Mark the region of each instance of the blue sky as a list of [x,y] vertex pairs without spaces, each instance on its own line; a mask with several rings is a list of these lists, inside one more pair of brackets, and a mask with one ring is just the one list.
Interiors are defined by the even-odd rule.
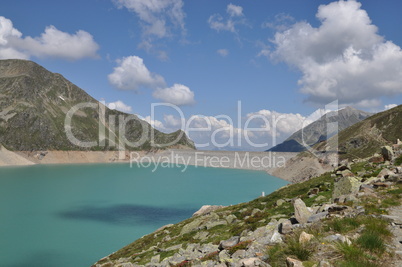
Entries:
[[[349,105],[368,111],[379,111],[391,104],[400,104],[402,89],[402,65],[401,2],[396,0],[340,1],[311,1],[289,0],[277,1],[255,0],[251,1],[199,0],[130,0],[54,1],[2,0],[0,4],[0,58],[23,58],[33,60],[51,71],[60,73],[95,98],[146,118],[151,114],[151,102],[168,102],[179,105],[186,119],[194,118],[193,128],[203,124],[200,115],[211,117],[224,114],[237,121],[237,104],[241,101],[243,121],[253,114],[270,119],[275,116],[285,115],[275,134],[270,129],[254,135],[255,140],[271,139],[271,147],[273,135],[280,141],[302,126],[299,121],[306,119],[311,112],[338,98],[340,105]],[[160,129],[168,132],[178,128],[178,113],[170,108],[160,108],[151,122]],[[225,138],[225,131],[242,127],[228,125],[229,120],[214,118],[211,129],[223,128],[221,138]],[[208,133],[198,133],[191,137],[197,141],[208,137]],[[263,127],[263,122],[257,118],[252,124],[256,127]],[[244,145],[234,146],[240,149],[253,149]]]

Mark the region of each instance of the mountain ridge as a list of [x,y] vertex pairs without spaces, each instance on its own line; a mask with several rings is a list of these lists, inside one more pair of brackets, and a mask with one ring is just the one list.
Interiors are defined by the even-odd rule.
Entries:
[[[325,114],[318,119],[294,133],[283,142],[266,151],[279,152],[301,152],[306,150],[306,146],[304,144],[311,147],[318,143],[328,139],[339,131],[340,131],[372,115],[372,113],[361,111],[348,106],[337,111],[332,111]],[[337,123],[337,128],[331,128],[333,123]]]
[[[129,114],[115,110],[111,110],[100,103],[83,90],[66,79],[60,74],[51,72],[34,62],[26,60],[0,60],[0,142],[10,150],[22,151],[39,150],[114,150],[119,149],[119,144],[125,144],[143,141],[138,147],[129,147],[133,150],[141,150],[160,149],[165,144],[174,143],[166,147],[182,146],[194,149],[194,143],[180,130],[172,133],[166,134],[155,129],[148,123],[140,119],[135,115]],[[99,106],[99,110],[92,108],[85,107],[78,109],[72,118],[71,131],[74,137],[83,142],[98,140],[98,145],[90,148],[71,143],[66,136],[65,120],[69,110],[81,102]],[[100,126],[105,128],[106,138],[99,137],[99,130]],[[118,117],[128,120],[126,124],[120,124]],[[105,116],[103,119],[99,111],[103,111]],[[151,140],[151,132],[153,132],[154,140]],[[109,118],[118,118],[113,121]],[[145,136],[143,140],[141,138],[143,134]]]

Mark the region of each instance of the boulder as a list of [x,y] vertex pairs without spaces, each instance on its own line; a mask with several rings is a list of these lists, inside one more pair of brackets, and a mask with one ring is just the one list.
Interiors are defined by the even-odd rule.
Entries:
[[266,263],[262,261],[258,258],[256,257],[252,257],[254,258],[249,258],[240,260],[239,265],[242,267],[253,267],[258,266],[262,267],[266,267],[270,266]]
[[295,199],[294,203],[293,203],[295,211],[295,217],[297,221],[301,224],[307,223],[308,218],[313,214],[309,211],[309,210],[304,202],[299,198],[298,198],[296,199]]
[[278,199],[276,202],[276,206],[280,206],[284,204],[285,202],[286,204],[286,201],[282,199]]
[[320,202],[328,200],[323,196],[319,196],[313,201],[318,202]]
[[286,221],[281,223],[279,226],[279,232],[282,234],[288,234],[292,232],[293,228],[292,224],[290,220],[286,220]]
[[382,147],[381,148],[381,155],[383,156],[384,160],[389,161],[391,161],[394,157],[394,153],[392,147],[388,146],[384,146]]
[[230,255],[227,250],[222,250],[219,254],[219,261],[223,263],[226,262],[230,261]]
[[338,180],[338,181],[334,183],[333,195],[333,199],[334,199],[342,195],[348,195],[352,193],[357,193],[362,183],[356,178],[354,177],[343,177]]
[[303,244],[304,243],[308,243],[313,237],[314,239],[314,235],[306,233],[307,232],[302,231],[302,232],[299,237],[299,243]]
[[320,191],[319,188],[311,188],[307,194],[310,196],[311,195],[317,195],[319,192]]
[[345,170],[341,172],[341,176],[344,177],[354,177],[354,174],[349,170]]
[[336,235],[331,235],[324,238],[324,240],[332,242],[337,242],[348,243],[346,244],[351,245],[351,241],[346,237],[340,234],[334,234]]
[[214,205],[203,205],[201,208],[192,215],[193,217],[209,213],[221,208],[225,207],[226,206]]
[[303,263],[301,261],[287,257],[286,259],[286,263],[288,267],[303,267]]
[[310,223],[316,222],[321,220],[327,217],[328,213],[329,215],[328,211],[323,211],[325,212],[320,212],[316,214],[311,215],[308,219],[307,222]]
[[226,240],[221,241],[219,245],[219,248],[220,250],[227,249],[234,246],[238,244],[240,240],[240,237],[238,236],[234,236]]
[[378,178],[382,178],[386,179],[390,176],[395,175],[393,174],[395,173],[390,170],[386,168],[382,170],[381,170],[379,174],[377,176]]

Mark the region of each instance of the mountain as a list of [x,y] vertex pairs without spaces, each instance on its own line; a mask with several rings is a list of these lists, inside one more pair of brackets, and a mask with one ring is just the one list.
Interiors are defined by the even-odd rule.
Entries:
[[306,148],[303,144],[303,142],[309,146],[313,146],[318,143],[327,139],[336,134],[337,130],[331,127],[333,124],[337,122],[339,131],[343,130],[356,123],[372,115],[372,114],[349,107],[336,111],[330,112],[324,115],[319,119],[298,131],[293,134],[283,142],[266,151],[281,152],[301,152],[306,150]]
[[321,143],[317,145],[316,149],[323,151],[332,150],[338,146],[341,159],[346,159],[364,158],[372,156],[375,152],[380,152],[378,148],[384,145],[390,145],[398,143],[398,139],[402,139],[402,104],[396,107],[376,114],[341,131],[338,135],[331,138],[326,142]]
[[[59,74],[50,72],[41,66],[31,61],[21,60],[0,60],[0,143],[10,150],[22,151],[43,150],[117,150],[118,145],[131,144],[127,149],[132,150],[147,150],[155,148],[160,148],[165,144],[169,144],[165,147],[178,147],[195,148],[193,143],[181,130],[168,134],[163,133],[153,128],[146,122],[133,115],[109,109]],[[71,133],[78,140],[73,144],[67,137],[69,126],[65,126],[67,114],[72,111],[73,106],[81,103],[86,103],[87,107],[82,106],[75,112],[71,112]],[[91,146],[84,147],[84,142],[97,142]]]

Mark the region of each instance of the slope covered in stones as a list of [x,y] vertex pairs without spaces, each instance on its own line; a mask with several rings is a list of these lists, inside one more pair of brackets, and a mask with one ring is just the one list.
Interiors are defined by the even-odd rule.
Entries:
[[380,147],[384,145],[392,145],[397,143],[398,139],[402,139],[402,105],[376,114],[341,131],[338,135],[333,137],[326,142],[318,144],[317,149],[322,151],[329,150],[333,150],[339,147],[339,150],[341,159],[348,159],[365,158],[370,156],[377,152],[380,153]]
[[[402,210],[402,146],[395,146],[392,152],[393,156],[390,161],[370,162],[369,158],[352,162],[345,161],[332,171],[304,182],[286,186],[265,197],[261,197],[250,202],[227,207],[205,207],[193,217],[174,225],[167,225],[93,264],[98,267],[115,266],[336,266],[398,266],[402,252],[396,241],[402,241],[402,236],[392,236],[402,224],[401,218],[393,216],[395,209]],[[387,215],[391,208],[391,215]]]

